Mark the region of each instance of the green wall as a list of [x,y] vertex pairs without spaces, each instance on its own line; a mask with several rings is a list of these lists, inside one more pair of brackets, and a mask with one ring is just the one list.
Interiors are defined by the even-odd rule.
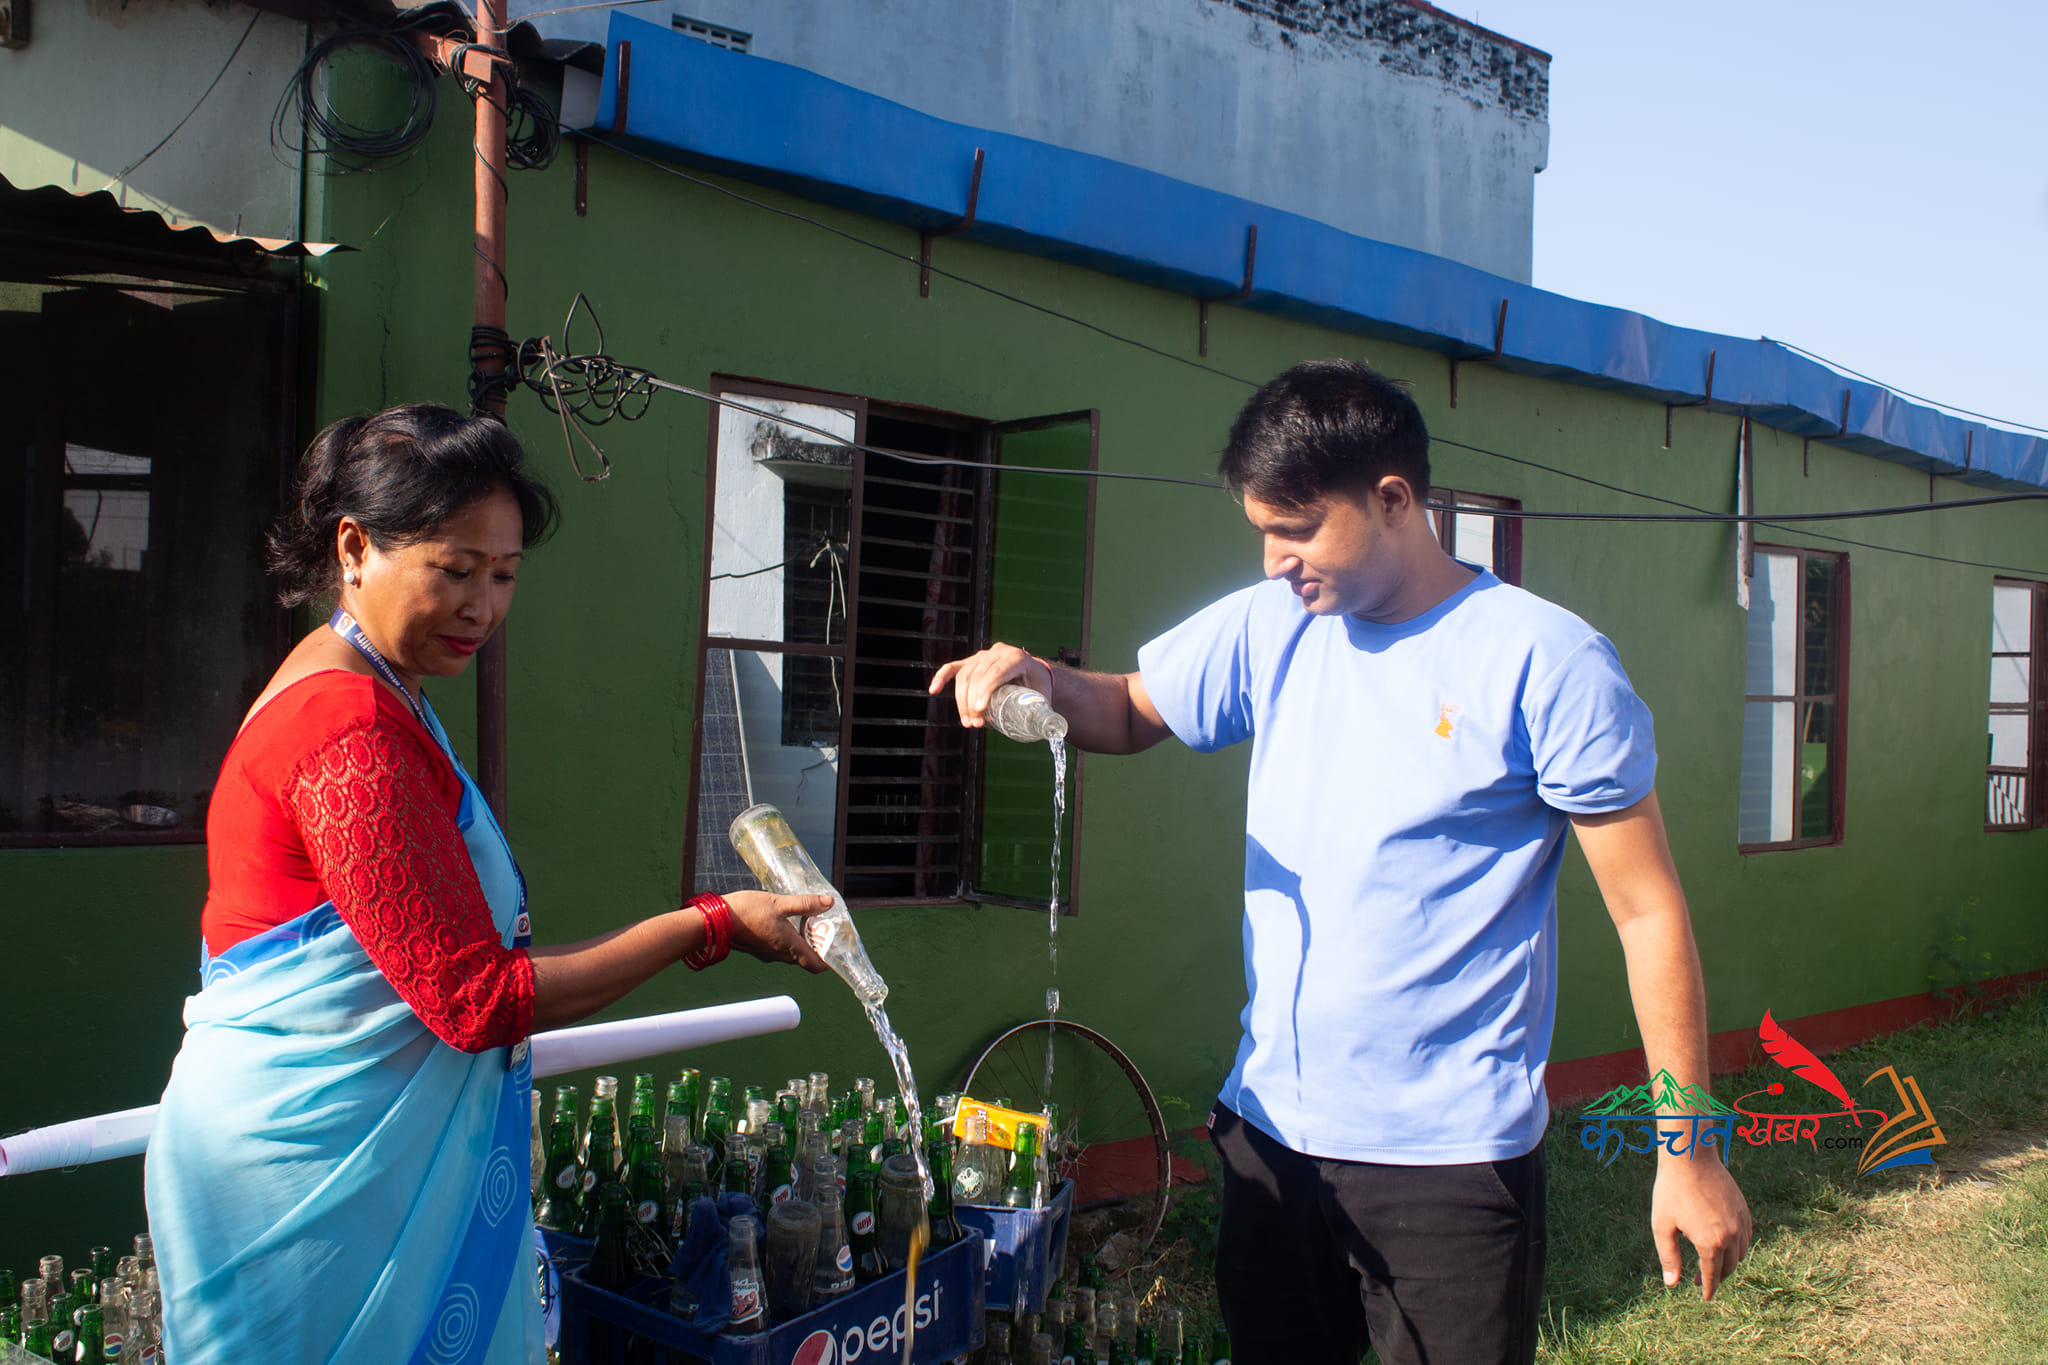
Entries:
[[[1981,832],[1991,572],[1853,548],[1847,839],[1842,847],[1742,856],[1734,851],[1744,616],[1735,605],[1730,527],[1527,522],[1524,584],[1580,612],[1610,636],[1659,722],[1662,800],[1702,946],[1715,1030],[1924,991],[1943,912],[1961,915],[1999,973],[2048,966],[2040,908],[2048,835]],[[590,158],[587,218],[574,214],[573,158],[510,179],[511,333],[555,334],[576,291],[595,305],[611,356],[689,385],[726,372],[1002,420],[1099,408],[1102,469],[1206,477],[1247,387],[936,276],[924,300],[911,264],[596,148]],[[602,486],[573,479],[555,419],[521,391],[510,419],[564,498],[563,529],[525,568],[510,628],[511,838],[528,874],[541,939],[577,939],[677,903],[704,530],[705,406],[662,393],[645,420],[596,431],[616,470]],[[1234,1048],[1243,991],[1238,939],[1244,752],[1202,758],[1171,743],[1145,755],[1087,764],[1076,917],[1061,930],[1063,1011],[1120,1042],[1184,1126],[1200,1118]],[[189,986],[204,870],[198,850],[0,854],[18,970],[1,1019],[44,1046],[0,1120],[7,1129],[150,1099],[176,1044],[175,999]],[[316,264],[319,379],[311,420],[418,398],[462,404],[471,308],[470,151],[465,122],[448,113],[411,163],[329,182],[317,236],[363,249]],[[1260,381],[1301,358],[1351,355],[1407,379],[1437,434],[1705,507],[1732,505],[1737,418],[1681,410],[1667,451],[1661,404],[1467,364],[1454,411],[1441,356],[1223,307],[1213,311],[1209,366]],[[867,911],[861,925],[927,1092],[945,1089],[996,1031],[1041,1011],[1044,918],[1016,908],[934,908]],[[1259,573],[1258,543],[1226,496],[1192,488],[1105,480],[1098,487],[1091,656],[1097,668],[1128,669],[1141,642]],[[747,1083],[823,1068],[839,1079],[886,1069],[850,995],[836,983],[736,959],[707,974],[672,970],[612,1011],[632,1014],[788,991],[805,1010],[799,1033],[724,1046],[689,1060]],[[1195,360],[1196,309],[1189,299],[1043,260],[942,239],[936,264]],[[1604,1053],[1636,1043],[1617,944],[1575,852],[1560,891],[1562,973],[1556,1057]],[[1916,501],[1928,496],[1926,475],[1815,444],[1804,475],[1800,441],[1758,427],[1756,507],[1782,511]],[[1842,535],[1930,553],[2048,568],[2048,511],[2029,505],[1842,526]],[[0,1185],[0,1259],[34,1254],[65,1202],[107,1218],[140,1182],[136,1163]],[[1646,504],[1538,470],[1439,445],[1438,483],[1521,498],[1532,509],[1641,512]],[[742,191],[916,256],[916,233],[740,185]],[[429,690],[467,753],[468,680]],[[1826,543],[1768,531],[1767,542]]]

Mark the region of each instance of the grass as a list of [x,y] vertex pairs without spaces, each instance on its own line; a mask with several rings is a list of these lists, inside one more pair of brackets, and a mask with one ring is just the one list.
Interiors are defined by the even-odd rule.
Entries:
[[[1862,1079],[1886,1064],[1917,1079],[1947,1138],[1932,1168],[1918,1165],[1856,1177],[1854,1153],[1779,1144],[1755,1149],[1738,1140],[1730,1163],[1756,1220],[1755,1242],[1738,1272],[1707,1304],[1692,1285],[1665,1290],[1647,1224],[1653,1161],[1628,1153],[1606,1166],[1579,1144],[1575,1110],[1556,1113],[1548,1138],[1550,1250],[1538,1361],[1546,1365],[1631,1365],[1635,1362],[1798,1362],[1802,1365],[1855,1365],[1968,1360],[1974,1365],[2040,1365],[2048,1360],[2048,990],[2039,990],[1948,1022],[1882,1038],[1827,1059],[1852,1092],[1889,1110],[1889,1091],[1882,1080],[1861,1092]],[[1183,1308],[1191,1326],[1218,1318],[1211,1282],[1216,1196],[1213,1185],[1178,1191],[1165,1228],[1147,1259],[1112,1276],[1113,1291]],[[1716,1081],[1715,1095],[1727,1102],[1786,1074],[1771,1066]],[[1799,1082],[1772,1108],[1795,1109]]]

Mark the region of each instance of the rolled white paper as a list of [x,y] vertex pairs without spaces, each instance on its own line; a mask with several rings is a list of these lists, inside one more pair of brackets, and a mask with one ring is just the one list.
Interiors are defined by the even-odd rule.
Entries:
[[[796,1028],[802,1018],[796,1002],[787,995],[554,1030],[536,1035],[530,1040],[533,1071],[536,1078],[703,1047],[726,1041]],[[159,1106],[154,1104],[44,1127],[0,1139],[0,1177],[67,1168],[145,1152]]]
[[700,1048],[735,1039],[794,1029],[802,1020],[798,1004],[787,995],[580,1026],[538,1034],[531,1039],[533,1074],[538,1078],[593,1067]]

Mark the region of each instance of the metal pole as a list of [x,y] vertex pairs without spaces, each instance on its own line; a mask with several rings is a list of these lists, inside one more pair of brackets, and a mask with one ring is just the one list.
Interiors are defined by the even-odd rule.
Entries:
[[[489,62],[489,82],[482,96],[475,100],[475,326],[503,333],[506,325],[506,143],[510,88],[505,61]],[[478,784],[502,825],[507,813],[507,658],[505,629],[502,624],[478,653],[477,700]],[[505,51],[506,0],[479,0],[477,8],[478,44],[501,53]],[[473,361],[485,373],[502,372],[506,361],[493,347]],[[504,395],[492,390],[481,401],[485,413],[503,420]]]

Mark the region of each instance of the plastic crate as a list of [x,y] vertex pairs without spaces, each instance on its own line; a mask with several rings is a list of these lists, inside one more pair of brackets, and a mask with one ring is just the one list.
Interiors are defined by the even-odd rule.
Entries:
[[[563,1365],[615,1365],[652,1360],[668,1365],[699,1361],[719,1365],[890,1365],[901,1360],[906,1326],[905,1273],[899,1271],[764,1333],[742,1336],[704,1335],[649,1301],[669,1291],[667,1281],[645,1281],[623,1296],[586,1285],[580,1265],[562,1277],[560,1351]],[[918,1273],[912,1365],[936,1365],[979,1349],[985,1338],[985,1247],[978,1233],[971,1232],[957,1244],[923,1258]],[[609,1357],[592,1355],[591,1332],[605,1335],[602,1324],[610,1324]]]
[[979,1230],[988,1242],[986,1305],[992,1311],[1043,1313],[1047,1294],[1063,1273],[1065,1250],[1072,1211],[1073,1185],[1064,1181],[1045,1208],[1033,1210],[956,1203],[955,1212],[963,1227]]

